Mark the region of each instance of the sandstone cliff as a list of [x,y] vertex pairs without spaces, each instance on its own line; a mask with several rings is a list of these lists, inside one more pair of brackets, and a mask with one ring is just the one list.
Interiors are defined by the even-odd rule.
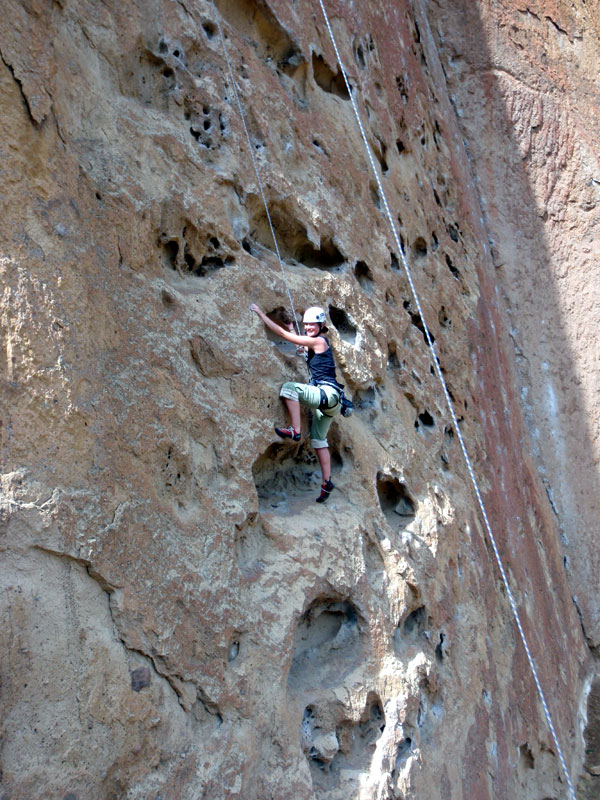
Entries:
[[[329,799],[405,798],[564,798],[566,788],[444,403],[318,6],[305,1],[216,0],[295,304],[326,306],[337,363],[358,409],[331,429],[336,490],[326,507],[317,507],[318,468],[307,442],[297,447],[275,442],[271,426],[285,419],[277,394],[281,381],[306,375],[293,351],[273,340],[247,308],[254,301],[277,316],[287,299],[210,2],[7,0],[0,25],[2,339],[5,353],[2,398],[2,735],[0,756],[2,798]],[[598,641],[597,554],[594,548],[598,477],[597,306],[597,102],[597,23],[584,2],[529,5],[376,0],[328,5],[431,329],[573,778],[582,772],[587,699]]]

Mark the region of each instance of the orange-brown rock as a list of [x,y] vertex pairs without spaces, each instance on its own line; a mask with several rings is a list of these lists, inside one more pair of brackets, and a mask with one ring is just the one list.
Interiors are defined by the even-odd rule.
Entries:
[[[1,792],[2,798],[325,800],[412,798],[566,798],[567,788],[423,335],[423,327],[387,223],[318,3],[240,0],[135,2],[6,0],[0,25],[0,269],[2,273],[2,479]],[[594,647],[598,644],[597,554],[593,542],[598,464],[597,234],[597,22],[584,3],[495,3],[326,3],[435,344],[572,777],[586,770],[583,791],[596,788]],[[248,311],[253,301],[277,317],[289,304],[219,36],[220,20],[296,309],[324,305],[339,371],[357,407],[353,418],[335,420],[330,437],[336,488],[327,505],[317,506],[318,468],[307,440],[297,446],[274,441],[272,426],[285,420],[277,393],[282,380],[305,378],[304,364]]]

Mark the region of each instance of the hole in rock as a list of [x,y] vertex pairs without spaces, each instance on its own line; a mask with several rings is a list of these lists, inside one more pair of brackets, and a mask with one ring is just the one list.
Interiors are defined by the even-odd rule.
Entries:
[[406,761],[409,755],[412,748],[412,739],[409,737],[407,737],[399,744],[396,757],[395,768],[396,771],[400,771],[402,767]]
[[426,428],[431,428],[435,426],[434,420],[430,413],[426,409],[424,412],[418,415],[418,419],[415,422],[415,428],[420,428],[420,426],[424,426]]
[[266,3],[259,3],[254,0],[215,0],[215,4],[224,18],[255,48],[260,58],[268,62],[278,63],[284,60],[289,52],[297,49],[291,38]]
[[402,631],[405,636],[416,635],[422,634],[425,629],[427,622],[427,614],[424,606],[420,606],[409,614],[404,621],[402,625]]
[[362,44],[359,44],[356,48],[355,53],[355,57],[357,62],[361,69],[366,69],[366,63]]
[[291,690],[300,690],[310,687],[322,689],[327,686],[340,685],[344,674],[357,666],[363,658],[363,634],[366,630],[365,624],[357,609],[349,600],[331,597],[319,597],[311,603],[298,622],[294,640],[292,662],[288,680],[288,685]]
[[331,305],[329,307],[329,315],[332,323],[338,332],[341,338],[345,341],[354,344],[356,336],[357,329],[344,310],[335,307]]
[[328,153],[318,140],[316,140],[316,139],[312,141],[313,146],[320,152],[324,155],[328,157]]
[[525,770],[529,769],[534,770],[534,756],[529,746],[526,742],[525,744],[519,746],[519,764],[521,769]]
[[[268,317],[277,324],[295,333],[297,333],[293,323],[293,316],[285,307],[280,306],[267,313]],[[266,335],[268,340],[272,342],[280,352],[293,357],[296,355],[296,347],[293,343],[282,339],[266,327]]]
[[403,621],[399,623],[394,634],[394,646],[397,656],[401,658],[403,646],[415,644],[422,636],[426,631],[429,620],[425,606],[421,606],[413,610]]
[[370,193],[372,201],[375,206],[380,211],[382,207],[381,199],[379,194],[378,189],[375,183],[370,183]]
[[458,243],[459,241],[460,230],[456,224],[447,224],[446,228],[448,233],[450,237],[454,242]]
[[360,782],[368,773],[378,741],[385,729],[385,719],[381,700],[375,692],[369,691],[365,708],[359,719],[340,701],[322,701],[306,707],[301,726],[302,747],[309,763],[315,796],[319,798],[345,798],[356,797]]
[[163,289],[161,293],[161,300],[165,308],[170,310],[174,309],[177,304],[175,297],[168,291]]
[[422,237],[418,237],[413,244],[412,249],[413,258],[418,261],[423,259],[427,256],[428,250],[427,245],[425,241]]
[[435,649],[435,655],[438,662],[441,664],[445,656],[445,652],[444,643],[445,637],[444,633],[440,632],[439,637],[439,641]]
[[454,276],[458,278],[460,274],[459,270],[456,268],[449,255],[445,253],[445,257],[446,263],[449,269],[453,275]]
[[447,328],[452,328],[452,320],[448,317],[447,312],[445,306],[442,306],[439,312],[438,317],[439,322],[442,327]]
[[359,728],[361,737],[366,740],[367,746],[374,748],[377,741],[385,729],[385,717],[383,707],[380,698],[374,692],[370,692],[367,698],[367,702],[365,710],[362,716]]
[[397,344],[394,342],[390,342],[388,345],[388,369],[398,370],[401,369],[401,366],[397,351]]
[[202,24],[202,28],[205,34],[210,41],[214,38],[216,31],[216,26],[212,22],[208,21],[204,21]]
[[[282,204],[273,203],[270,208],[271,217],[282,257],[289,261],[295,261],[308,267],[326,270],[335,270],[343,265],[345,258],[330,237],[325,236],[321,237],[320,246],[315,246],[308,237],[306,228],[294,218],[293,211]],[[251,224],[250,236],[271,252],[274,248],[273,239],[264,208],[260,208]]]
[[442,207],[442,204],[438,194],[435,188],[433,190],[434,198],[438,206]]
[[373,276],[367,264],[363,261],[358,261],[355,266],[354,270],[354,274],[360,285],[365,292],[371,293],[373,289]]
[[408,492],[406,486],[395,477],[380,472],[377,474],[376,485],[377,493],[381,509],[386,519],[392,528],[397,528],[400,523],[404,527],[415,515],[415,504]]
[[300,66],[306,63],[305,59],[301,52],[292,46],[278,63],[278,68],[288,75],[293,76]]
[[389,171],[389,167],[386,159],[387,151],[387,145],[378,138],[376,138],[376,143],[373,147],[373,151],[380,165],[383,174],[385,174]]
[[363,411],[375,408],[378,404],[378,399],[376,391],[372,386],[365,389],[358,390],[354,393],[353,400],[357,411]]
[[162,241],[160,245],[164,262],[166,266],[172,269],[177,269],[177,263],[179,251],[179,243],[175,240],[169,240],[167,241]]
[[408,95],[406,86],[404,80],[402,76],[396,76],[396,85],[401,97],[403,102],[406,103],[408,102]]
[[404,152],[406,152],[406,148],[403,142],[399,139],[396,142],[397,149],[399,154],[401,154]]
[[[309,446],[308,439],[297,445],[286,442],[275,442],[254,462],[252,470],[259,500],[260,510],[270,510],[284,507],[286,503],[302,497],[305,503],[307,492],[313,492],[320,486],[320,474],[316,458]],[[308,422],[303,419],[303,431],[308,431]],[[333,457],[332,447],[330,451]]]
[[314,52],[312,58],[313,74],[316,82],[321,89],[345,100],[349,100],[350,98],[343,76],[340,72],[334,73],[325,62],[322,56],[318,56]]
[[229,266],[234,263],[234,258],[229,256],[224,259],[218,256],[204,256],[198,264],[190,253],[186,251],[185,260],[191,273],[199,277],[204,277],[226,266]]
[[[412,312],[410,299],[403,302],[403,306],[409,314],[411,319],[411,323],[420,331],[426,344],[428,344],[424,326],[420,314],[417,312]],[[429,333],[432,343],[435,343],[435,337],[430,330]]]
[[309,241],[300,249],[297,260],[306,266],[325,270],[339,268],[344,262],[344,257],[330,239],[325,239],[322,243],[320,248],[316,249]]

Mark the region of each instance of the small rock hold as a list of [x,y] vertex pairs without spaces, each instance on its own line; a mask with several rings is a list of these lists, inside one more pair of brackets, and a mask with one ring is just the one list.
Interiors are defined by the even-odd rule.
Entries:
[[592,775],[596,776],[600,776],[600,764],[596,766],[592,767],[588,770]]
[[314,737],[312,747],[310,752],[311,756],[321,758],[319,759],[327,763],[331,762],[339,750],[339,743],[334,730],[327,733],[318,735]]
[[138,692],[147,687],[150,686],[151,680],[150,669],[147,667],[141,667],[131,671],[131,687],[133,691]]
[[58,236],[63,237],[67,234],[67,230],[64,224],[60,223],[59,223],[54,227],[54,231]]

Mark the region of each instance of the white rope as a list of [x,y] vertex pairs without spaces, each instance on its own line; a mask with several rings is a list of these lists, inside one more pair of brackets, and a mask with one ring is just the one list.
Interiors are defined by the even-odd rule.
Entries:
[[213,10],[218,30],[221,43],[225,57],[234,94],[242,122],[248,146],[249,151],[266,214],[277,257],[279,262],[283,280],[291,308],[295,327],[299,336],[300,331],[292,296],[286,277],[285,271],[267,202],[253,146],[246,122],[242,105],[240,99],[221,24],[219,15],[216,8],[214,0],[210,0]]
[[362,138],[377,184],[385,210],[421,320],[427,342],[433,358],[433,364],[441,385],[452,420],[477,498],[478,503],[506,591],[544,711],[546,719],[554,741],[562,768],[567,781],[572,800],[576,800],[576,796],[545,697],[538,676],[537,670],[526,639],[517,608],[487,514],[470,459],[459,427],[458,422],[445,380],[435,350],[434,344],[426,322],[410,269],[403,250],[381,181],[364,129],[332,29],[322,0],[318,0],[320,5],[325,21],[349,95]]

